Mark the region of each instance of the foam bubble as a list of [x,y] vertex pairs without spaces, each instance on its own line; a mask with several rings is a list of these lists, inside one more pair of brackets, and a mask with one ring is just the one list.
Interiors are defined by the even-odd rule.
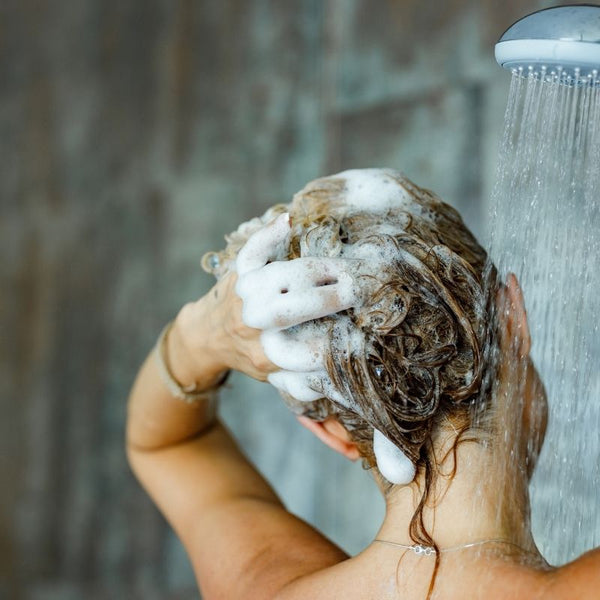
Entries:
[[299,258],[291,261],[274,262],[246,273],[239,278],[236,287],[236,291],[243,301],[242,318],[247,326],[260,329],[282,329],[307,321],[320,318],[360,304],[359,290],[351,276],[345,270],[349,263],[340,259]]
[[[329,212],[336,220],[364,211],[377,216],[360,236],[361,240],[353,244],[341,241],[337,223],[328,226],[326,221],[306,233],[301,218],[292,224],[292,233],[300,238],[300,258],[289,261],[284,260],[289,247],[290,227],[287,214],[263,228],[266,215],[239,226],[237,235],[253,234],[239,253],[237,261],[239,277],[236,289],[243,301],[243,320],[246,325],[263,330],[261,341],[266,356],[282,370],[268,376],[268,381],[286,395],[304,403],[327,398],[364,417],[360,407],[336,388],[324,368],[324,358],[329,351],[349,357],[362,356],[369,351],[364,333],[355,326],[349,316],[337,314],[347,308],[358,308],[379,286],[378,276],[398,260],[416,263],[417,259],[407,251],[400,251],[393,241],[385,244],[385,237],[406,233],[413,217],[434,221],[436,217],[417,200],[418,190],[398,172],[390,169],[357,169],[344,171],[308,185],[306,194],[321,187],[332,191]],[[413,480],[416,468],[407,456],[379,431],[374,431],[374,450],[380,472],[392,483],[405,484]],[[294,214],[296,198],[305,200],[301,190],[288,209]],[[326,324],[315,321],[328,315]]]
[[303,373],[282,370],[269,374],[267,380],[283,394],[286,394],[296,400],[302,402],[311,402],[319,399],[326,398],[337,403],[347,409],[352,410],[358,413],[359,409],[351,398],[347,398],[339,392],[333,384],[325,370]]
[[393,170],[383,169],[355,169],[343,171],[331,177],[345,179],[344,203],[350,211],[367,211],[372,213],[385,212],[391,209],[401,209],[409,211],[414,208],[414,200],[412,194],[399,184],[398,179],[401,175]]
[[317,400],[323,397],[323,393],[310,387],[317,380],[326,377],[326,372],[306,373],[301,373],[281,370],[268,375],[268,382],[281,391],[288,394],[298,401],[305,402],[309,402]]
[[378,270],[382,264],[392,264],[394,259],[398,254],[396,246],[392,244],[384,244],[373,242],[361,242],[351,245],[349,244],[344,247],[342,257],[346,259],[359,261],[356,266],[366,275],[376,275]]
[[253,234],[239,252],[237,257],[236,264],[237,272],[241,275],[264,266],[269,260],[280,260],[287,257],[290,241],[291,233],[289,213],[284,213],[265,226],[260,229]]
[[295,327],[284,330],[266,330],[261,335],[261,342],[265,355],[276,365],[285,370],[302,372],[318,370],[324,368],[324,357],[329,348],[328,327],[323,323],[312,321]]
[[361,414],[360,409],[351,397],[344,396],[334,385],[328,376],[320,382],[321,388],[323,391],[323,396],[335,402],[349,410],[356,412],[357,414]]
[[412,461],[391,441],[379,431],[374,429],[373,448],[379,471],[390,483],[401,485],[405,485],[413,481],[416,473],[416,468]]
[[344,354],[350,357],[364,354],[365,346],[364,334],[356,327],[349,316],[343,315],[336,315],[332,327],[330,337],[331,338],[330,345],[331,351],[337,354]]

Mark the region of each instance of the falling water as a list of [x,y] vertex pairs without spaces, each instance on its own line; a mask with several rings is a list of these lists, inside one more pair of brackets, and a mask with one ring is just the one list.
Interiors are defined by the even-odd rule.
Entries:
[[501,274],[515,272],[523,288],[533,344],[532,357],[546,386],[549,406],[549,423],[544,446],[531,487],[534,536],[542,552],[551,564],[561,564],[600,544],[600,357],[599,317],[600,313],[600,271],[598,264],[600,245],[600,88],[594,77],[569,80],[554,74],[514,72],[512,77],[496,181],[492,202],[493,212],[490,235],[490,253]]

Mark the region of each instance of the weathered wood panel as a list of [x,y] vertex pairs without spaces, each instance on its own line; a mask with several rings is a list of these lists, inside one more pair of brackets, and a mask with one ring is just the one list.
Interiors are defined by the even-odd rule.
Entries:
[[[221,244],[222,235],[272,203],[286,200],[310,178],[350,166],[395,165],[460,207],[475,230],[483,229],[482,190],[489,187],[491,143],[503,115],[489,111],[490,91],[498,89],[490,42],[519,15],[538,7],[538,2],[478,2],[389,1],[147,0],[62,0],[55,2],[14,0],[0,3],[0,161],[2,266],[1,339],[2,448],[0,482],[0,595],[12,598],[197,598],[190,567],[176,539],[130,475],[123,452],[125,400],[136,369],[162,325],[182,303],[205,292],[212,282],[198,267],[202,253]],[[274,482],[291,508],[323,529],[352,552],[358,550],[376,528],[383,508],[364,510],[378,498],[365,473],[335,457],[297,426],[268,387],[239,377],[227,395],[223,413],[251,456]]]

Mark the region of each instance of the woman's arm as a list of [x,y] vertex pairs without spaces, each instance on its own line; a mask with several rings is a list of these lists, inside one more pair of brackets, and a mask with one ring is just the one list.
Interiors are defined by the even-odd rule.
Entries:
[[[245,458],[225,428],[213,419],[213,409],[205,402],[190,405],[173,397],[162,379],[155,356],[150,355],[140,370],[129,399],[127,430],[127,453],[133,471],[185,545],[205,598],[271,599],[289,582],[344,560],[347,555],[311,527],[287,512],[269,485]],[[237,369],[263,381],[275,367],[264,356],[259,340],[260,331],[245,327],[241,317],[241,301],[234,292],[235,277],[229,276],[216,285],[211,292],[197,302],[186,305],[178,315],[165,342],[169,367],[176,380],[185,385],[195,383],[198,389],[208,389],[221,379],[227,369]]]
[[[182,386],[195,385],[197,390],[210,390],[223,376],[228,369],[236,369],[262,381],[276,368],[264,355],[259,339],[261,331],[244,326],[241,315],[242,302],[235,292],[236,276],[230,275],[215,285],[211,291],[197,302],[186,304],[181,310],[167,334],[165,342],[166,349],[165,356],[169,371]],[[200,432],[211,424],[214,413],[210,402],[199,402],[191,404],[174,397],[161,376],[154,349],[141,367],[131,392],[128,405],[127,440],[128,447],[148,450],[157,449],[183,440]]]

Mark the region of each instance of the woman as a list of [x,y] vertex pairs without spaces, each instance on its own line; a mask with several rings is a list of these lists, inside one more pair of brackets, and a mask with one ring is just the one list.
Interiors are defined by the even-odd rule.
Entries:
[[[547,565],[534,545],[529,526],[528,481],[540,449],[545,425],[545,393],[529,358],[529,336],[522,297],[515,277],[498,287],[495,271],[456,211],[391,170],[359,170],[313,181],[288,204],[275,207],[229,236],[227,249],[207,256],[206,264],[219,281],[205,297],[183,307],[141,369],[130,396],[127,435],[128,454],[132,469],[184,543],[205,599],[269,599],[592,598],[600,587],[600,555],[597,550],[558,570]],[[246,460],[215,413],[215,393],[231,368],[276,386],[301,423],[331,447],[351,460],[363,458],[385,496],[387,514],[375,541],[357,556],[350,557],[306,523],[287,512],[269,485]]]

